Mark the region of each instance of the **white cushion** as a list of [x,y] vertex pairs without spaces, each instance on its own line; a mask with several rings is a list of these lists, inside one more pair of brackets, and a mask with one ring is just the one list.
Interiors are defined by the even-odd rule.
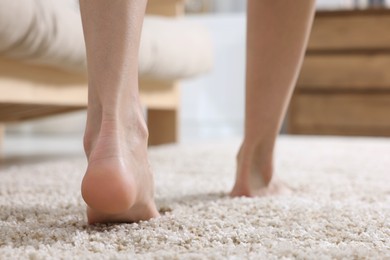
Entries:
[[[1,0],[0,5],[0,55],[29,62],[49,65],[68,70],[85,73],[86,69],[85,48],[80,15],[77,9],[72,7],[68,1],[52,0]],[[139,58],[140,74],[145,77],[157,79],[175,79],[193,76],[208,71],[212,65],[212,50],[210,38],[207,29],[180,18],[147,17],[144,23]]]

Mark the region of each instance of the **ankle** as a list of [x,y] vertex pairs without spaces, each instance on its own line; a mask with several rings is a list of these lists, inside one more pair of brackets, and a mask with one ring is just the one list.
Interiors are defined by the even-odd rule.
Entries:
[[130,145],[141,142],[146,144],[148,140],[149,132],[145,120],[143,116],[138,116],[116,117],[107,117],[103,116],[100,129],[99,138],[108,138],[112,137],[115,138],[119,138],[119,141],[128,141]]
[[273,176],[273,146],[269,144],[263,143],[259,143],[244,141],[242,144],[237,156],[238,173],[251,175],[253,173],[260,174],[262,178],[262,182],[266,185],[270,183]]
[[239,152],[237,156],[237,159],[242,158],[254,157],[260,159],[261,159],[266,162],[272,161],[274,149],[274,143],[272,139],[264,141],[258,141],[254,139],[249,139],[245,138],[242,143]]
[[142,111],[138,105],[133,109],[129,108],[124,112],[118,110],[117,112],[110,110],[108,111],[103,109],[99,114],[95,113],[97,111],[88,111],[88,118],[83,140],[85,152],[88,158],[99,139],[103,139],[110,140],[115,143],[119,140],[119,142],[126,140],[130,137],[133,144],[138,144],[147,145],[149,133]]

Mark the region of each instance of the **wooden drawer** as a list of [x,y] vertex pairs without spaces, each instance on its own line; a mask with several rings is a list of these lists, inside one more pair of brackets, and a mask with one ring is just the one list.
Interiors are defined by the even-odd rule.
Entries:
[[383,10],[372,10],[350,11],[318,12],[314,22],[308,48],[309,52],[320,52],[345,51],[349,52],[360,51],[372,51],[376,52],[380,50],[390,50],[390,10]]
[[346,93],[338,92],[320,93],[297,93],[292,100],[289,113],[289,120],[288,125],[290,132],[298,134],[324,134],[347,135],[367,135],[390,136],[390,92],[382,93]]
[[390,90],[390,53],[381,54],[331,55],[310,55],[306,56],[298,82],[298,88],[302,89],[323,90]]

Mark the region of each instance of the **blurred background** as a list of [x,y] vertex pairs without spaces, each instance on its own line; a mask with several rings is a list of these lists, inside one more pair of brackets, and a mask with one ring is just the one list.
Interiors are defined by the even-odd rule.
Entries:
[[[184,19],[200,24],[207,28],[211,36],[213,47],[213,57],[214,63],[212,71],[195,78],[186,79],[181,82],[181,90],[180,133],[179,138],[181,142],[205,140],[210,140],[241,137],[243,129],[244,104],[245,40],[245,16],[246,2],[242,0],[187,0],[186,5],[186,14]],[[27,153],[31,151],[44,150],[48,147],[65,151],[81,150],[81,142],[85,123],[86,111],[79,111],[41,119],[7,124],[3,149],[10,154],[15,150],[23,150]],[[390,6],[390,1],[348,0],[317,0],[317,8],[319,12],[326,11],[343,10],[348,11],[372,9],[385,9]],[[319,129],[320,122],[314,127],[304,127],[310,115],[306,115],[303,119],[291,119],[293,123],[285,122],[283,133],[314,134],[343,134],[346,130],[335,125],[333,119],[327,119],[331,125],[331,129],[326,130]],[[300,95],[295,104],[295,112],[305,110],[304,104],[312,107],[307,96],[315,90],[309,89],[316,84],[312,78],[304,76],[301,81],[303,90],[296,92]],[[324,55],[326,46],[319,46],[314,43],[312,51],[307,51],[313,61],[308,66],[307,71],[312,73],[313,67],[319,70],[323,69],[318,63],[317,53]],[[321,92],[328,98],[331,92],[331,101],[336,107],[338,96],[334,94],[334,86],[329,86],[330,92],[325,89],[326,83],[320,82]],[[349,52],[344,45],[344,52],[359,55],[347,64],[354,64],[362,58],[360,52],[353,45]],[[379,135],[374,131],[364,132],[352,129],[350,135]],[[326,103],[326,99],[321,96],[313,96],[313,104]],[[378,52],[370,52],[370,57],[375,54],[374,66],[383,66],[376,63],[383,60],[377,56]],[[388,105],[388,101],[378,96],[372,103],[382,102]],[[355,96],[348,97],[339,102],[355,102]],[[349,86],[343,86],[343,90],[340,95],[345,94],[345,90],[352,91]],[[368,91],[358,84],[359,93]],[[319,27],[325,23],[326,16],[319,16],[322,22]],[[370,115],[369,117],[379,121],[383,119]],[[332,61],[324,60],[328,66],[332,66]],[[57,140],[66,140],[65,145],[60,144]],[[387,135],[382,128],[380,135]],[[347,110],[343,116],[350,117]],[[321,32],[314,33],[320,37]],[[382,73],[376,76],[383,78]],[[335,53],[330,53],[333,58]]]

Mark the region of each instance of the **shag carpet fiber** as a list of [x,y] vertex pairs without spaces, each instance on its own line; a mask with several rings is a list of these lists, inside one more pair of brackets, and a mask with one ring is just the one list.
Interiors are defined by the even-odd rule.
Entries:
[[239,141],[172,145],[150,148],[150,161],[156,177],[156,198],[159,209],[163,214],[161,218],[139,223],[88,226],[86,222],[85,209],[80,193],[80,184],[86,165],[85,159],[52,161],[29,165],[5,167],[0,170],[0,259],[222,259],[390,259],[390,139],[295,137],[281,137],[277,145],[276,169],[278,174],[295,192],[290,196],[255,198],[229,198],[227,194],[232,186],[235,173],[235,157]]

